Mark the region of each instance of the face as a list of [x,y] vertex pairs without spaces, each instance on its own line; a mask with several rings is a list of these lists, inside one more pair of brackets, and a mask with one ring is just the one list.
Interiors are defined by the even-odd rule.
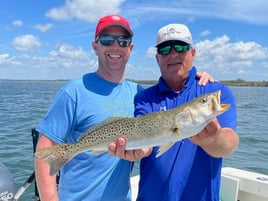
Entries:
[[161,74],[167,85],[174,90],[177,91],[181,90],[188,76],[188,71],[192,68],[192,64],[195,56],[195,50],[194,48],[190,48],[189,50],[182,52],[176,52],[173,46],[169,54],[162,55],[157,53],[156,58],[158,64],[161,72]]
[[[131,42],[130,46],[126,47],[121,47],[118,43],[116,39],[115,41],[112,45],[108,46],[103,45],[99,42],[101,41],[96,42],[92,42],[92,46],[98,58],[99,65],[97,73],[98,73],[105,78],[109,80],[111,80],[107,77],[111,77],[113,76],[118,77],[123,76],[127,62],[130,56],[131,52],[133,48],[133,44]],[[111,26],[102,31],[100,35],[103,35],[126,36],[128,35],[126,30],[119,26]]]

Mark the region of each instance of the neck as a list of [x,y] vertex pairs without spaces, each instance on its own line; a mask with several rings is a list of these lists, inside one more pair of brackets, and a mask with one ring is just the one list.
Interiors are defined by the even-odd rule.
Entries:
[[165,80],[166,84],[170,87],[169,88],[173,90],[177,93],[178,93],[183,89],[184,83],[185,85],[186,80],[180,80],[182,81],[170,82],[166,82]]
[[99,69],[96,71],[97,75],[98,75],[104,79],[108,81],[116,83],[120,83],[123,82],[124,78],[124,72],[122,73],[117,71],[111,72],[104,71],[100,69]]

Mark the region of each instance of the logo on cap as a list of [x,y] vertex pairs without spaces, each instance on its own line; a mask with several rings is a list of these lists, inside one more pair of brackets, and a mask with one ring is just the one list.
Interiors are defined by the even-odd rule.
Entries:
[[159,29],[157,37],[157,46],[162,43],[171,40],[175,40],[182,41],[184,42],[192,45],[192,39],[191,34],[189,30],[185,25],[181,24],[169,24]]
[[113,20],[118,21],[120,20],[120,16],[114,15],[112,17]]
[[120,26],[126,30],[129,34],[131,36],[133,36],[133,32],[132,31],[129,23],[126,19],[119,15],[108,15],[99,19],[99,21],[96,28],[95,34],[95,38],[106,28],[115,25]]

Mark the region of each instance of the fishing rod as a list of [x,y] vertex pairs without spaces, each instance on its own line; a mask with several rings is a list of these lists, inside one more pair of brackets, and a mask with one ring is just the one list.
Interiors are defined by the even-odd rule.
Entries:
[[14,197],[13,201],[17,201],[29,186],[31,185],[35,178],[35,170],[29,177],[19,190],[17,192],[14,196]]
[[17,192],[15,181],[11,173],[5,165],[1,162],[0,163],[0,201],[17,201],[25,191],[31,184],[34,181],[35,177],[35,171],[33,171],[33,172],[22,186]]

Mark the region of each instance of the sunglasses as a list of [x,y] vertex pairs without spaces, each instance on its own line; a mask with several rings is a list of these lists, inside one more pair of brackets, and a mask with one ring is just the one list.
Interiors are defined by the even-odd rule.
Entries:
[[176,50],[175,51],[179,53],[188,51],[189,50],[191,46],[187,44],[187,45],[170,44],[169,44],[167,44],[167,45],[159,47],[157,47],[157,53],[161,55],[166,55],[170,53],[172,49],[172,48]]
[[132,38],[128,36],[123,36],[107,35],[100,35],[96,38],[96,42],[100,41],[100,44],[104,46],[112,46],[114,43],[116,39],[120,47],[126,47],[130,46],[131,42],[132,42]]

